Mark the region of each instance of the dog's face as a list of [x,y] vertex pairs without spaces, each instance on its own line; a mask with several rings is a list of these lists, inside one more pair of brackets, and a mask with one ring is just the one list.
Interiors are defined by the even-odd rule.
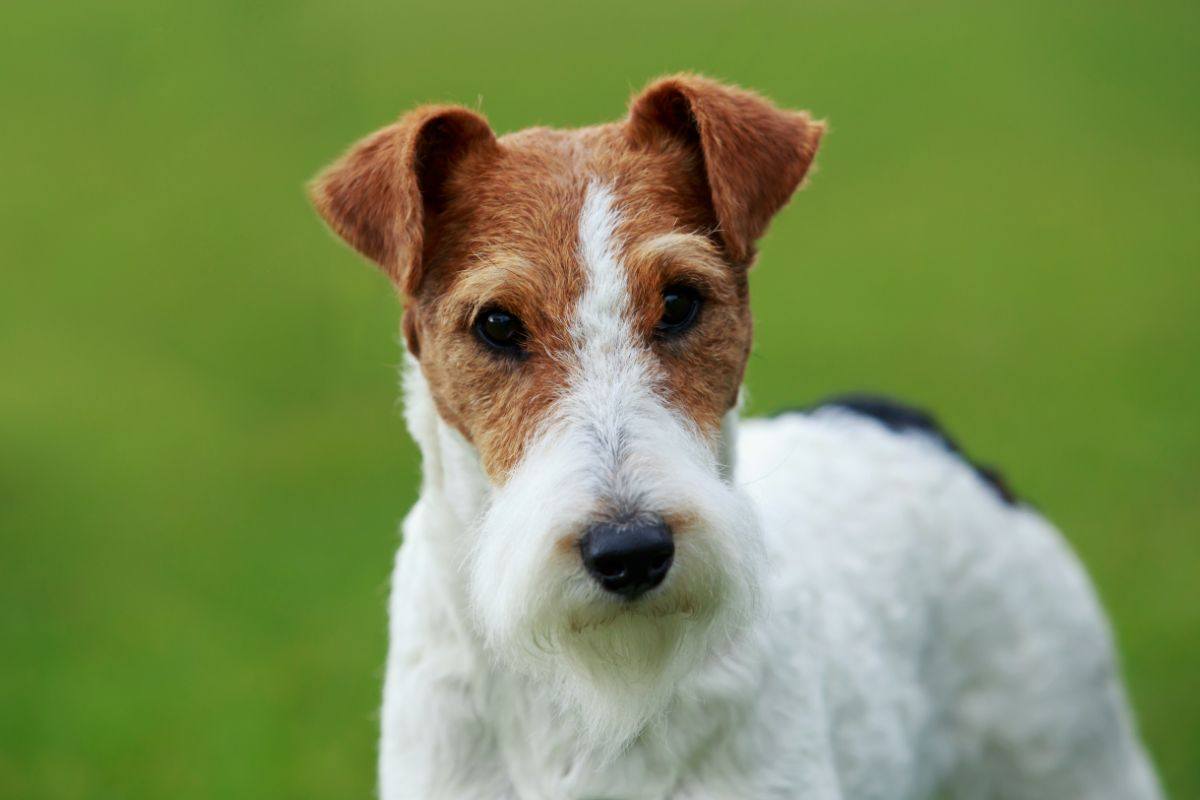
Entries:
[[583,708],[596,739],[624,742],[660,709],[672,686],[753,609],[761,547],[753,511],[731,482],[724,422],[736,404],[752,335],[746,276],[757,238],[804,177],[823,129],[805,115],[778,110],[755,95],[691,76],[660,81],[635,98],[627,120],[572,132],[534,129],[496,138],[479,115],[458,107],[422,108],[356,146],[314,184],[314,202],[335,231],[386,270],[407,298],[404,335],[441,419],[474,448],[491,495],[473,529],[463,573],[484,640],[510,665],[549,678],[565,699]]

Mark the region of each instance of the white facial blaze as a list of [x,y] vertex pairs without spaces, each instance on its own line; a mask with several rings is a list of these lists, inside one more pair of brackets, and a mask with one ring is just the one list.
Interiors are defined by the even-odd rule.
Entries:
[[[593,183],[587,193],[579,221],[579,257],[586,273],[586,283],[570,327],[576,362],[570,391],[560,412],[592,440],[590,444],[607,485],[598,488],[612,505],[620,507],[637,504],[636,488],[626,485],[622,464],[630,455],[630,428],[644,415],[664,412],[653,393],[650,355],[636,343],[631,325],[628,275],[617,254],[617,216],[614,196],[607,187]],[[622,508],[627,512],[648,509]]]
[[[715,443],[705,438],[686,415],[667,405],[656,382],[660,367],[649,342],[640,340],[633,326],[629,277],[620,257],[618,202],[608,187],[591,185],[580,214],[578,256],[587,280],[568,330],[572,344],[570,381],[545,425],[503,487],[496,492],[480,524],[469,565],[472,602],[488,645],[510,666],[553,685],[564,709],[575,711],[583,743],[614,753],[639,734],[667,705],[676,686],[754,607],[761,547],[755,516],[749,501],[723,478]],[[658,515],[675,524],[676,560],[661,586],[630,604],[602,590],[585,571],[575,545],[589,525],[613,514]]]
[[594,183],[588,190],[581,212],[579,226],[579,253],[587,278],[586,286],[577,306],[570,330],[578,349],[595,351],[632,346],[625,318],[629,311],[628,277],[615,251],[618,220],[614,206],[615,199],[610,190]]

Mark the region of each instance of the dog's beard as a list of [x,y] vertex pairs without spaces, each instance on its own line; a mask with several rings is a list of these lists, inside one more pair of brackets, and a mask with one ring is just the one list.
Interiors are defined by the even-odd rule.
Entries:
[[547,486],[544,476],[580,475],[572,448],[554,447],[538,455],[528,471],[519,471],[497,497],[482,520],[470,564],[471,594],[477,620],[490,650],[503,665],[524,676],[534,691],[548,692],[564,722],[576,732],[580,747],[602,762],[615,757],[667,710],[685,678],[744,631],[757,608],[762,539],[750,500],[716,475],[716,470],[673,467],[670,474],[641,475],[644,501],[654,503],[651,486],[675,508],[685,509],[689,523],[676,533],[676,560],[663,585],[634,602],[624,601],[603,591],[585,574],[575,549],[558,547],[580,523],[579,510],[592,507],[595,492],[583,479]]
[[[582,597],[561,596],[529,611],[520,621],[488,635],[489,646],[505,665],[524,675],[535,691],[548,690],[563,722],[573,728],[582,749],[603,763],[619,754],[668,709],[681,683],[709,657],[733,639],[754,606],[747,586],[734,587],[723,576],[707,575],[700,581],[681,580],[635,602],[609,599],[588,589],[578,592]],[[677,554],[677,561],[684,561],[687,552]],[[680,586],[685,582],[704,585]]]
[[543,663],[532,665],[535,677],[541,671],[553,686],[554,698],[565,718],[572,719],[586,750],[596,754],[599,761],[611,760],[667,710],[680,682],[699,664],[709,650],[715,615],[712,608],[698,609],[686,599],[683,603],[664,603],[662,608],[627,610],[576,630],[574,620],[560,632],[554,649],[544,654]]
[[603,762],[617,755],[668,709],[682,682],[733,632],[732,617],[737,615],[739,605],[723,586],[716,594],[697,587],[669,586],[653,597],[630,603],[603,598],[545,621],[556,630],[551,645],[523,665],[535,678],[540,674],[547,679],[565,719],[572,719],[586,749]]

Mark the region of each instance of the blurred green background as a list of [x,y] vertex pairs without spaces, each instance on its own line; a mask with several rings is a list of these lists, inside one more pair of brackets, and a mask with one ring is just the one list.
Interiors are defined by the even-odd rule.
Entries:
[[1003,466],[1017,488],[1059,523],[1087,563],[1111,612],[1144,734],[1175,798],[1200,798],[1200,4],[1185,2],[900,2],[466,3],[421,7],[373,2],[27,2],[6,3],[0,34],[0,366],[0,795],[4,798],[353,798],[373,795],[376,710],[385,644],[384,599],[397,522],[416,493],[417,460],[397,412],[398,308],[385,279],[331,239],[305,204],[302,183],[352,141],[420,101],[452,100],[480,106],[500,132],[535,124],[582,125],[621,116],[628,95],[658,73],[689,68],[745,84],[831,120],[816,176],[769,233],[754,280],[759,338],[749,377],[753,411],[765,411],[847,389],[881,389],[934,408],[974,454]]

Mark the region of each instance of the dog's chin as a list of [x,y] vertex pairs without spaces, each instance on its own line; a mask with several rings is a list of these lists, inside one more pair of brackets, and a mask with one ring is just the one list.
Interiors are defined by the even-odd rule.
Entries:
[[525,624],[488,639],[493,650],[505,663],[551,697],[557,708],[561,723],[573,733],[579,748],[599,763],[614,759],[666,712],[684,680],[730,640],[732,632],[741,628],[751,604],[749,597],[709,574],[702,585],[684,580],[664,586],[633,602],[616,599],[592,588],[579,585],[575,596],[561,596],[525,618]]
[[515,666],[531,678],[551,688],[563,721],[576,731],[580,744],[602,761],[617,756],[668,708],[679,682],[695,669],[710,649],[718,611],[682,594],[643,598],[634,602],[606,602],[569,610],[538,638],[541,646],[536,654],[527,653]]
[[605,759],[615,756],[667,710],[680,681],[698,667],[710,647],[711,614],[680,606],[679,611],[665,608],[623,611],[577,627],[578,619],[572,622],[561,641],[560,659],[552,669],[557,698],[563,712],[573,717],[585,746]]

